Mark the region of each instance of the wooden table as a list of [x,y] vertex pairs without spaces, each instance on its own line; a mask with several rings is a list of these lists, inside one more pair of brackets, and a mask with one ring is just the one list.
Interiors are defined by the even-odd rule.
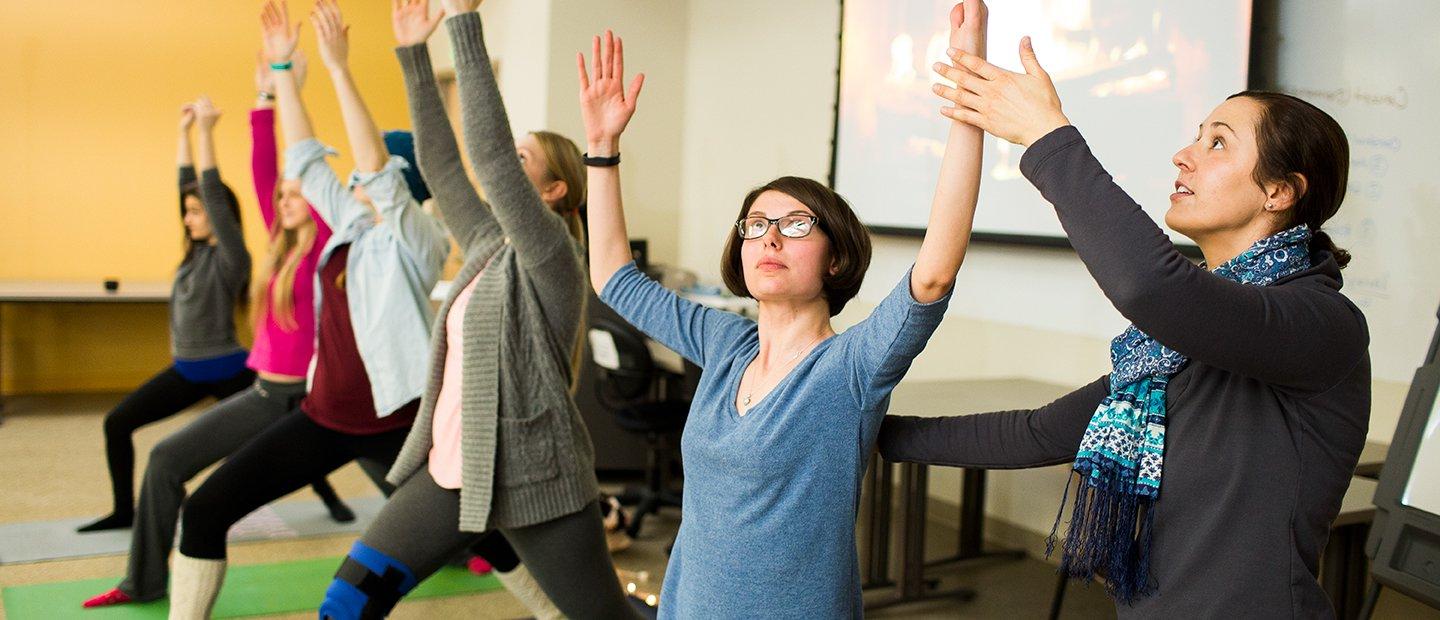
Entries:
[[[82,282],[44,281],[0,281],[0,304],[101,303],[168,303],[171,291],[171,282],[123,281],[116,291],[106,291],[102,281]],[[0,334],[3,334],[3,308],[0,308]],[[4,410],[4,395],[0,393],[0,413]]]
[[[865,486],[869,516],[863,537],[866,553],[862,585],[866,590],[892,589],[892,596],[870,599],[866,609],[875,609],[899,604],[944,597],[971,598],[975,592],[964,588],[940,591],[935,581],[927,577],[928,572],[961,569],[983,561],[1023,558],[1023,551],[987,552],[983,550],[985,509],[986,470],[965,468],[962,477],[959,539],[956,554],[933,562],[925,563],[925,529],[928,506],[928,465],[901,463],[901,572],[898,580],[891,580],[889,570],[891,511],[894,476],[893,465],[874,455],[866,475]],[[1069,392],[1073,388],[1027,379],[979,379],[963,380],[902,382],[892,394],[889,414],[935,417],[1039,407]]]

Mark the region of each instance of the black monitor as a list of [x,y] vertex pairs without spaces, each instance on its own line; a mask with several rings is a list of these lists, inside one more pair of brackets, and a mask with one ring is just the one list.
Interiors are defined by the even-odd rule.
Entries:
[[1433,607],[1440,608],[1440,401],[1436,398],[1440,384],[1440,328],[1436,329],[1422,366],[1415,373],[1382,473],[1374,501],[1377,510],[1366,546],[1366,554],[1371,558],[1371,572],[1377,584],[1402,592]]

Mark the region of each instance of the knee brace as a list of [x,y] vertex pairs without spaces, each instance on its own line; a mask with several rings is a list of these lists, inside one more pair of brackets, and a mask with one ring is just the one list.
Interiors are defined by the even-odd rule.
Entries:
[[320,618],[334,620],[380,619],[386,617],[401,598],[419,583],[412,570],[402,563],[356,540],[326,592],[325,600],[319,611]]

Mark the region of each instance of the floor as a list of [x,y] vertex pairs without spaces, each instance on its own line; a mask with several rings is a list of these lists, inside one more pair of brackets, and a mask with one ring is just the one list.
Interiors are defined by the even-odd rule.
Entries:
[[[6,399],[5,416],[0,426],[0,524],[102,514],[110,509],[101,432],[102,415],[121,395],[82,395],[58,397],[19,397]],[[941,599],[875,610],[866,615],[875,618],[1041,618],[1047,615],[1055,582],[1053,568],[1039,561],[1026,560],[999,562],[942,576],[940,587],[968,586],[979,593],[973,600]],[[400,603],[392,617],[403,619],[464,617],[505,619],[526,617],[526,610],[506,592],[498,592]],[[0,585],[18,585],[122,575],[125,557],[112,556],[0,566]],[[347,535],[231,545],[230,558],[235,565],[342,556],[353,540]],[[666,560],[664,549],[679,525],[677,512],[649,520],[641,537],[632,547],[615,555],[617,568],[648,572],[657,590]],[[1063,618],[1111,618],[1115,609],[1100,587],[1073,586],[1068,591]],[[1386,593],[1375,617],[1440,620],[1440,613],[1395,593]],[[135,437],[139,472],[152,445],[196,416],[197,409],[141,430]],[[379,494],[353,464],[333,474],[331,481],[343,497],[356,498]],[[954,530],[932,525],[928,539],[934,557],[941,557],[954,546]],[[282,618],[314,618],[313,612],[275,616]],[[886,592],[866,592],[867,602],[885,597]],[[294,497],[309,500],[309,490],[301,490]]]

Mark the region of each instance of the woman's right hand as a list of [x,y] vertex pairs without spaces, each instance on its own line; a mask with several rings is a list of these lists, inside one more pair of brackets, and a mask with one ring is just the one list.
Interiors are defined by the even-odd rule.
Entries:
[[268,0],[264,6],[260,15],[263,47],[266,62],[280,64],[290,61],[298,43],[299,24],[291,25],[288,13],[288,3],[284,0]]
[[593,38],[594,78],[588,74],[583,53],[576,53],[580,87],[579,99],[590,156],[612,156],[618,149],[618,140],[635,112],[637,102],[644,80],[644,73],[637,74],[627,89],[623,86],[624,76],[623,41],[606,30],[603,48],[601,36]]
[[444,16],[443,12],[430,17],[428,0],[392,0],[392,24],[397,44],[402,47],[408,47],[426,42],[433,33]]

